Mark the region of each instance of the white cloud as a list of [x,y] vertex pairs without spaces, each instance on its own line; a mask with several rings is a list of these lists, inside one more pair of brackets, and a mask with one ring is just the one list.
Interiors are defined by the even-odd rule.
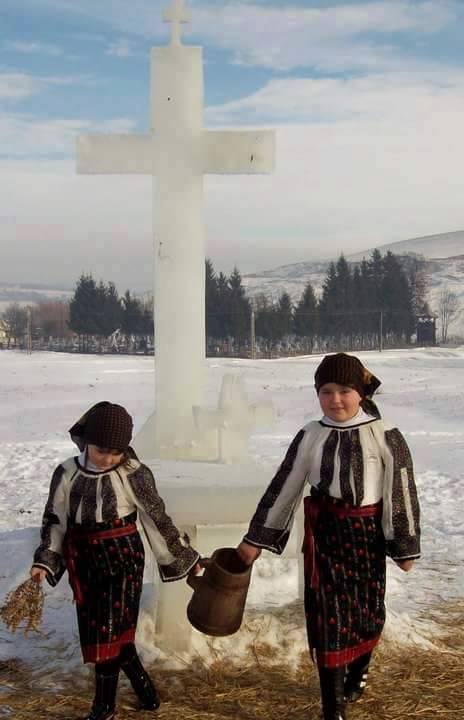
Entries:
[[[427,2],[410,2],[406,0],[388,0],[388,2],[377,2],[322,8],[271,8],[258,6],[228,5],[218,15],[217,6],[207,5],[198,7],[194,14],[194,29],[213,43],[234,51],[238,62],[284,70],[296,67],[311,66],[327,70],[344,70],[368,67],[388,67],[400,65],[399,50],[382,42],[382,34],[413,32],[418,33],[436,33],[457,19],[458,7],[454,2],[443,1]],[[366,32],[376,36],[375,42],[364,38]]]
[[445,111],[461,112],[464,107],[464,71],[443,67],[429,70],[409,70],[373,73],[360,77],[338,78],[291,78],[273,79],[252,95],[214,107],[208,107],[205,120],[212,125],[259,121],[274,122],[297,122],[308,121],[315,122],[349,120],[357,121],[370,120],[400,127],[403,122],[407,125],[421,123],[431,115],[441,117]]
[[[284,70],[296,67],[313,66],[317,68],[342,70],[398,66],[400,53],[381,37],[397,33],[435,33],[458,21],[462,14],[462,3],[451,0],[388,0],[365,3],[352,3],[322,8],[297,8],[283,4],[278,7],[255,5],[234,0],[220,5],[216,2],[189,3],[193,23],[182,30],[188,39],[191,34],[216,46],[232,51],[237,62]],[[78,0],[35,0],[33,4],[90,17],[124,34],[153,38],[166,37],[169,33],[160,16],[166,4],[149,0],[134,0],[129,4],[124,0]],[[367,32],[377,39],[365,40]]]
[[88,76],[38,76],[25,73],[14,72],[4,73],[0,73],[0,98],[7,101],[13,102],[17,102],[25,98],[38,94],[48,87],[55,86],[86,85],[96,83],[95,79]]
[[7,150],[8,157],[27,158],[42,158],[57,155],[69,157],[74,155],[74,148],[76,136],[81,133],[94,132],[125,133],[133,131],[136,125],[135,121],[129,118],[118,118],[100,123],[95,123],[85,119],[64,119],[42,120],[23,114],[16,114],[0,113],[0,136],[2,140],[2,147]]
[[103,34],[88,32],[75,32],[68,35],[75,40],[93,43],[104,44],[106,43],[108,38]]
[[0,170],[2,177],[2,206],[8,208],[7,218],[4,223],[0,217],[0,244],[2,256],[0,279],[15,281],[21,278],[38,282],[60,282],[72,286],[82,271],[91,271],[98,277],[116,280],[121,289],[150,287],[152,279],[151,260],[152,249],[150,204],[152,191],[150,178],[86,177],[76,175],[74,162],[26,161],[0,161]]
[[113,42],[107,47],[106,54],[117,57],[121,58],[125,58],[129,57],[133,55],[133,53],[131,45],[127,39],[120,39]]
[[24,42],[19,41],[13,42],[6,43],[6,47],[17,52],[27,54],[42,54],[54,56],[58,56],[63,54],[63,49],[57,45],[39,42]]
[[309,257],[361,250],[377,244],[464,227],[460,157],[464,157],[464,139],[460,120],[464,112],[464,73],[443,68],[441,72],[381,74],[343,80],[275,80],[249,98],[217,108],[208,108],[208,120],[230,125],[245,118],[258,120],[263,117],[288,122],[286,126],[278,125],[276,175],[258,180],[244,178],[240,184],[227,179],[215,178],[208,181],[217,203],[209,228],[214,247],[213,257],[223,255],[225,246],[237,249],[237,237],[249,269],[293,262]]
[[[372,245],[464,227],[461,161],[464,156],[464,139],[460,120],[464,112],[464,70],[407,62],[389,48],[367,43],[364,32],[435,32],[454,19],[457,6],[451,2],[389,2],[336,8],[342,15],[310,11],[232,6],[197,5],[192,10],[195,32],[204,33],[214,44],[236,50],[240,61],[282,68],[305,64],[336,68],[369,67],[360,78],[275,78],[251,96],[206,110],[207,124],[277,123],[277,169],[270,177],[213,177],[206,180],[207,250],[217,268],[229,271],[237,261],[243,272],[324,255],[361,250]],[[73,157],[75,135],[86,131],[129,132],[136,124],[129,118],[115,119],[98,126],[85,119],[59,119],[47,122],[20,113],[4,113],[0,115],[1,144],[16,160],[0,161],[3,182],[2,203],[16,220],[1,227],[2,258],[17,280],[25,277],[24,257],[29,257],[30,272],[44,280],[56,278],[72,283],[83,268],[117,281],[122,287],[147,288],[151,283],[151,183],[149,178],[114,177],[74,177],[74,162],[56,164],[44,159],[59,155]],[[137,0],[130,7],[121,0],[93,2],[55,0],[55,5],[100,16],[121,32],[145,35],[160,31],[159,7]],[[40,78],[13,73],[0,75],[0,98],[17,101],[55,83],[72,82],[69,78]]]
[[[384,100],[375,99],[375,86],[359,88],[349,107],[360,111],[349,116],[341,114],[338,120],[277,126],[277,166],[273,176],[209,177],[205,183],[207,250],[217,268],[230,271],[235,263],[245,272],[317,257],[364,250],[370,246],[464,227],[464,211],[462,203],[462,162],[464,143],[460,119],[464,111],[464,94],[457,85],[453,94],[448,88],[423,88],[411,98],[412,84],[405,83],[403,88],[391,87]],[[151,238],[152,195],[150,177],[74,177],[74,163],[54,165],[49,162],[9,161],[0,164],[5,189],[1,201],[18,220],[2,228],[2,256],[6,267],[16,268],[15,280],[27,273],[21,258],[32,257],[31,272],[35,278],[73,282],[83,268],[117,282],[119,286],[145,289],[151,286],[152,243]],[[83,126],[61,128],[68,139]],[[363,110],[369,108],[368,96],[376,109],[370,113]],[[349,96],[349,86],[340,102]]]
[[4,100],[17,101],[37,93],[40,92],[41,84],[37,79],[30,75],[19,73],[2,73],[0,76],[0,98]]

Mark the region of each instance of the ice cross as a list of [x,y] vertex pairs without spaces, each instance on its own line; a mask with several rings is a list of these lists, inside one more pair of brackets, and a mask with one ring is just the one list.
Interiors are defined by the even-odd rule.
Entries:
[[190,14],[184,9],[184,0],[173,0],[173,6],[165,11],[163,17],[164,21],[172,23],[171,45],[181,45],[181,29],[180,27],[181,23],[187,23],[191,21]]
[[[151,50],[151,104],[150,131],[146,134],[79,136],[77,143],[77,167],[80,174],[144,174],[153,177],[153,215],[155,258],[154,297],[155,329],[155,412],[136,439],[136,447],[145,458],[207,459],[201,446],[193,437],[197,435],[192,407],[204,405],[203,397],[205,362],[205,236],[203,178],[205,174],[255,174],[272,172],[274,167],[275,137],[272,130],[207,130],[203,125],[204,102],[202,48],[183,45],[179,43]],[[177,29],[184,16],[182,3],[178,1],[169,12],[169,19]]]
[[224,463],[243,462],[247,459],[249,436],[253,425],[270,425],[274,418],[274,410],[271,402],[249,405],[242,377],[226,374],[223,378],[217,410],[194,408],[195,422],[200,433],[217,431],[217,460]]

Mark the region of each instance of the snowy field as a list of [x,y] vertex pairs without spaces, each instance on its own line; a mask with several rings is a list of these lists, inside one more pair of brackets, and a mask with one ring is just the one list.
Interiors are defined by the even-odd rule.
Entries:
[[[435,641],[438,630],[424,620],[423,610],[464,597],[464,512],[462,482],[464,462],[464,349],[449,350],[438,348],[358,354],[361,360],[384,381],[377,401],[384,416],[400,427],[412,449],[422,507],[423,557],[412,573],[404,574],[389,561],[388,574],[388,620],[385,634],[391,641],[427,643]],[[66,431],[92,403],[105,399],[124,404],[134,416],[137,431],[151,411],[154,379],[152,357],[82,356],[47,353],[27,354],[0,351],[0,603],[9,590],[27,577],[53,467],[75,450]],[[318,403],[312,385],[313,372],[321,357],[256,361],[216,359],[208,361],[208,403],[215,406],[223,373],[236,373],[244,377],[250,402],[273,400],[277,416],[272,428],[256,431],[249,444],[253,461],[274,468],[279,464],[292,437],[306,422],[319,416]],[[255,567],[249,599],[250,611],[245,629],[231,638],[213,641],[214,651],[238,658],[254,633],[296,659],[306,645],[302,615],[298,600],[297,560],[276,558],[265,553]],[[79,669],[73,678],[78,684],[88,671],[81,668],[75,614],[65,578],[56,589],[47,589],[44,635],[25,639],[0,628],[0,659],[17,658],[30,662],[38,682],[54,684],[53,673],[65,664]],[[154,645],[151,615],[144,611],[139,622],[138,643],[146,659],[165,658]],[[205,638],[195,632],[193,653],[206,657],[212,651]],[[148,607],[153,597],[147,585],[143,604]],[[217,466],[217,479],[220,484],[221,466]],[[168,507],[171,514],[176,517],[175,507]]]

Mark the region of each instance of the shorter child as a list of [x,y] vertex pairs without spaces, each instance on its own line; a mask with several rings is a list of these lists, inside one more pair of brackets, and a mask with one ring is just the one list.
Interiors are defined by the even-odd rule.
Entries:
[[305,517],[304,563],[305,567],[305,605],[309,646],[318,666],[324,720],[345,720],[346,702],[357,700],[364,690],[371,653],[380,638],[385,618],[384,592],[387,554],[404,570],[408,571],[420,554],[419,508],[410,453],[405,441],[399,430],[384,423],[371,396],[381,383],[356,357],[340,353],[324,357],[315,374],[315,386],[323,414],[322,420],[311,422],[300,430],[290,445],[284,460],[257,507],[248,531],[237,550],[244,561],[251,565],[264,548],[279,554],[284,550],[306,483],[310,485],[310,494],[304,499]]
[[199,555],[181,535],[167,514],[150,469],[139,461],[130,446],[133,425],[131,417],[123,407],[109,402],[101,402],[91,408],[70,430],[71,437],[81,452],[79,456],[69,458],[55,469],[43,518],[40,545],[35,552],[31,576],[40,583],[45,577],[53,587],[67,569],[76,604],[81,649],[85,663],[95,663],[95,697],[87,720],[113,720],[115,713],[115,703],[120,668],[126,674],[144,709],[156,710],[160,703],[156,688],[141,663],[134,644],[143,581],[144,549],[136,524],[137,516],[144,529],[151,549],[158,563],[161,579],[165,582],[178,580],[188,575],[190,571],[199,572]]

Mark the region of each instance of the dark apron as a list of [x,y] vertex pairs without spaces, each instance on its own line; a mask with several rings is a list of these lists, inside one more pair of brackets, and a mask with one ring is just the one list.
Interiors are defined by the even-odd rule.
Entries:
[[354,507],[334,498],[318,493],[305,498],[305,536],[303,547],[305,570],[305,607],[308,638],[312,655],[322,667],[333,668],[345,665],[372,650],[379,640],[385,621],[385,587],[386,565],[385,542],[381,524],[382,504]]
[[143,581],[144,559],[144,548],[135,523],[136,518],[134,514],[106,523],[99,523],[91,528],[75,525],[69,528],[65,537],[65,556],[70,582],[76,603],[81,649],[85,663],[100,662],[118,657],[123,646],[134,641]]

